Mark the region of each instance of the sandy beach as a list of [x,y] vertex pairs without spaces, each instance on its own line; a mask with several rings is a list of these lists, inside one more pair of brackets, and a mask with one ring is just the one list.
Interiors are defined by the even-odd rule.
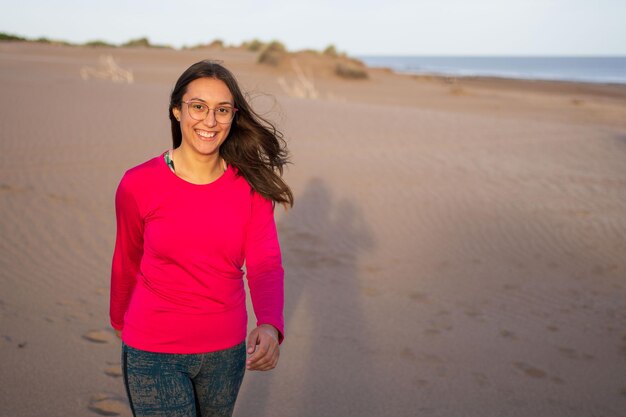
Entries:
[[456,79],[399,75],[383,69],[370,69],[368,80],[346,80],[316,69],[307,58],[277,67],[256,64],[257,54],[248,51],[211,49],[185,50],[81,47],[7,42],[0,43],[0,220],[0,417],[129,415],[120,368],[120,345],[108,322],[109,273],[115,235],[114,192],[124,171],[170,148],[168,101],[174,81],[187,66],[204,58],[219,59],[236,74],[257,110],[276,122],[285,135],[294,161],[284,174],[297,200],[292,211],[275,210],[286,273],[286,335],[278,368],[269,373],[246,373],[234,416],[280,417],[383,416],[521,416],[626,417],[626,85],[603,85],[480,78]]

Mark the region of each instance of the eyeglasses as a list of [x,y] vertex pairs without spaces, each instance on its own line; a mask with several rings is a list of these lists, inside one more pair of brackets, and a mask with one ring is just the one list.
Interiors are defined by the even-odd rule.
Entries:
[[211,110],[213,110],[215,119],[218,123],[225,124],[231,123],[238,109],[231,106],[221,106],[214,108],[209,108],[207,104],[199,101],[183,101],[183,103],[187,105],[189,115],[195,120],[201,121],[205,119]]

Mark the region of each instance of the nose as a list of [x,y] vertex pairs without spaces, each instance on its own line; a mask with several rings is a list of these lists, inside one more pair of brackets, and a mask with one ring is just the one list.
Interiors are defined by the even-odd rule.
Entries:
[[216,126],[217,123],[215,115],[215,110],[213,109],[209,109],[207,115],[203,121],[207,126],[212,127]]

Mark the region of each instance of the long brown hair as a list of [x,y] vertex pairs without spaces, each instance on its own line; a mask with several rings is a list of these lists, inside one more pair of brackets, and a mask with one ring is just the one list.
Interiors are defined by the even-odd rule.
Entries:
[[233,74],[227,69],[215,61],[203,60],[192,65],[179,77],[171,94],[169,108],[169,114],[173,144],[174,148],[180,147],[182,140],[182,135],[179,121],[175,118],[172,110],[181,106],[183,96],[186,92],[188,84],[199,78],[211,78],[223,81],[230,91],[234,99],[234,105],[238,110],[233,120],[228,137],[220,147],[220,155],[228,164],[232,164],[247,181],[254,190],[266,198],[278,203],[293,205],[294,198],[291,190],[282,178],[283,168],[289,161],[289,154],[282,133],[269,121],[258,114],[250,107],[241,91]]

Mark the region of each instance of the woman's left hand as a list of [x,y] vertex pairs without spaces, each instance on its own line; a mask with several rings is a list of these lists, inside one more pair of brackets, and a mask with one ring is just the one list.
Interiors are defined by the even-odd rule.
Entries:
[[279,350],[278,331],[274,326],[267,324],[262,324],[253,330],[248,337],[247,348],[247,353],[250,355],[246,362],[246,370],[252,370],[267,371],[275,368],[277,364],[280,352]]

